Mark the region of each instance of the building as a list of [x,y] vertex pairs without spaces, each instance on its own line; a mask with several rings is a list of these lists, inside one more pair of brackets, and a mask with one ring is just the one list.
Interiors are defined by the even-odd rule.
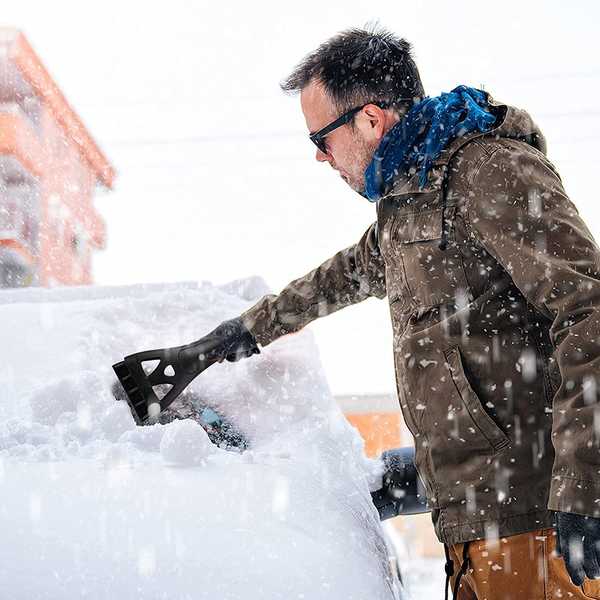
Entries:
[[114,170],[61,92],[23,34],[14,29],[0,28],[0,287],[14,287],[30,285],[45,286],[92,283],[91,266],[92,252],[105,246],[105,225],[93,206],[93,196],[98,185],[112,189],[115,175]]
[[388,394],[352,394],[336,395],[335,399],[349,422],[358,429],[365,442],[365,453],[370,457],[378,457],[385,449],[412,445],[411,436],[402,418],[396,394],[390,393]]

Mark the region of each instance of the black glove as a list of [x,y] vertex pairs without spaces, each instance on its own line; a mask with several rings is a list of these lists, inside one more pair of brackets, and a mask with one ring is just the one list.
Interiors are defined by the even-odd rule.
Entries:
[[578,586],[582,585],[585,577],[591,579],[600,578],[600,519],[566,512],[556,512],[557,553],[563,557],[569,575],[574,585]]
[[414,464],[414,449],[409,447],[384,451],[381,456],[385,468],[381,489],[371,493],[372,500],[378,510],[381,521],[403,514],[414,514],[428,512],[424,487],[421,482]]
[[198,352],[203,353],[208,356],[217,357],[220,363],[225,359],[231,363],[260,352],[254,337],[245,326],[239,317],[221,323],[218,327],[211,332],[194,343],[194,351],[197,355]]

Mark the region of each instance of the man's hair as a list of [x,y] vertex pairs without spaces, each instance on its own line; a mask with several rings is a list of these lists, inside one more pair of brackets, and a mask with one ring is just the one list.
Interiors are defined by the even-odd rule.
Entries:
[[369,102],[380,103],[386,102],[396,106],[416,101],[423,98],[425,94],[418,70],[411,54],[411,45],[405,40],[400,38],[383,28],[376,26],[369,29],[350,29],[343,31],[326,41],[301,61],[294,70],[281,84],[282,90],[289,93],[298,93],[314,79],[322,84],[325,90],[340,113]]

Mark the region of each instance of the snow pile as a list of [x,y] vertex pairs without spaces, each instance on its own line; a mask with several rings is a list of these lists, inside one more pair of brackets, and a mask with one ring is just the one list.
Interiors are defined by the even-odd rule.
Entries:
[[11,583],[5,591],[13,599],[82,597],[91,598],[180,598],[241,600],[288,598],[390,599],[402,596],[390,574],[378,516],[370,501],[368,483],[379,467],[364,457],[361,440],[340,413],[329,392],[312,337],[307,331],[278,341],[250,360],[214,365],[193,382],[186,394],[191,407],[224,418],[245,440],[238,450],[215,445],[206,430],[192,418],[150,427],[136,427],[125,402],[116,402],[112,364],[133,351],[188,343],[211,330],[222,320],[236,316],[266,289],[257,278],[219,287],[192,284],[0,292],[0,321],[4,343],[0,351],[0,530],[0,580]]
[[192,466],[199,464],[205,464],[208,457],[217,451],[217,447],[210,440],[202,426],[195,421],[190,419],[178,421],[174,421],[162,437],[160,445],[160,451],[162,456],[165,461],[175,464]]

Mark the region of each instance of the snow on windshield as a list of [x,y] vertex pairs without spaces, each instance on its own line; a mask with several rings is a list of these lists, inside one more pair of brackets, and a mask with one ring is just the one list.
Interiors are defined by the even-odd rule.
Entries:
[[222,320],[236,316],[266,290],[259,279],[217,287],[207,283],[47,290],[35,289],[0,292],[0,323],[4,338],[0,353],[0,531],[0,579],[12,599],[115,598],[276,599],[303,598],[386,599],[403,597],[391,572],[377,514],[370,501],[369,483],[377,474],[378,465],[364,456],[361,438],[348,424],[332,399],[311,333],[305,332],[281,339],[247,361],[214,365],[193,382],[167,423],[136,428],[126,403],[114,399],[119,396],[111,365],[132,352],[190,342],[211,330]]

